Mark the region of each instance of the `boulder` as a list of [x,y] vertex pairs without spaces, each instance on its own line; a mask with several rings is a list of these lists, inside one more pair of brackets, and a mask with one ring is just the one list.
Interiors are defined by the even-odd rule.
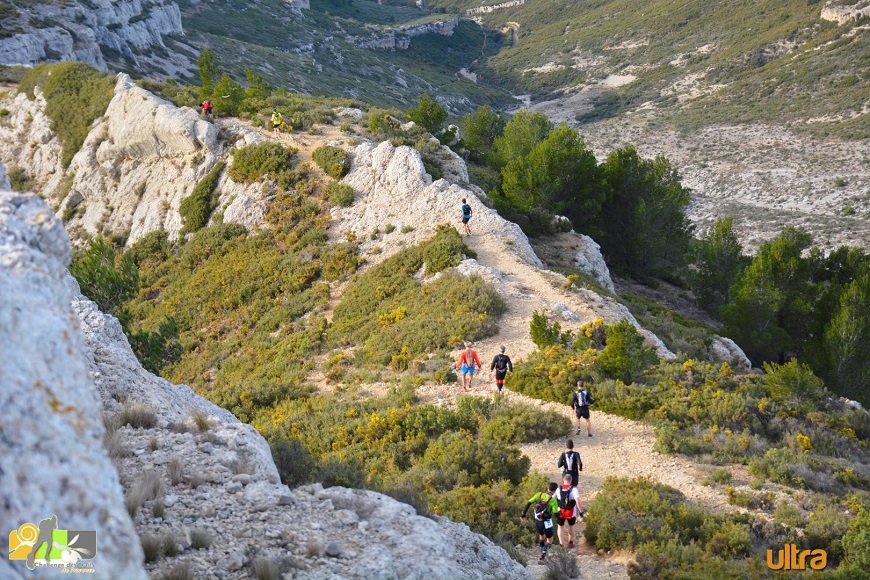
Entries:
[[600,251],[600,246],[591,237],[581,234],[576,234],[580,246],[573,260],[574,265],[582,271],[591,275],[603,288],[612,293],[616,293],[610,274],[609,270]]

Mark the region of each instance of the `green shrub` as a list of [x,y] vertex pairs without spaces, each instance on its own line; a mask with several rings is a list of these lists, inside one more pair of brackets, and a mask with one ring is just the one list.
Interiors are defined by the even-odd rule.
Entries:
[[598,360],[603,370],[615,378],[619,379],[628,384],[635,380],[648,368],[656,363],[657,357],[653,350],[644,346],[644,340],[633,324],[627,320],[623,320],[606,328],[606,345]]
[[448,273],[437,280],[424,285],[413,277],[425,263],[427,273],[433,273],[448,266],[458,264],[465,247],[454,228],[442,227],[429,242],[403,250],[357,277],[344,291],[341,302],[335,310],[328,340],[332,346],[359,345],[358,360],[376,365],[391,366],[397,371],[406,368],[412,359],[424,353],[450,348],[460,340],[481,338],[495,332],[495,319],[504,309],[504,303],[495,290],[478,277],[466,278],[458,274]]
[[751,509],[761,509],[767,511],[773,508],[774,498],[773,492],[755,493],[747,492],[735,489],[730,486],[726,486],[725,491],[729,504]]
[[559,323],[555,321],[552,326],[549,323],[545,313],[541,312],[535,311],[530,322],[530,335],[533,342],[539,349],[556,344],[561,343],[561,329]]
[[338,180],[345,176],[349,171],[351,162],[349,154],[344,149],[329,145],[323,145],[312,151],[312,157],[321,169],[334,179]]
[[709,479],[713,482],[717,483],[722,484],[728,483],[731,479],[732,476],[730,470],[723,468],[716,468],[712,470]]
[[125,255],[129,255],[137,267],[147,260],[162,261],[169,257],[171,250],[171,245],[168,240],[168,233],[164,230],[155,230],[150,232],[138,240],[126,250]]
[[123,255],[100,236],[92,240],[85,251],[74,259],[70,266],[70,272],[77,280],[83,294],[95,302],[101,311],[115,315],[120,313],[125,302],[135,296],[139,288],[139,273],[132,256],[128,254]]
[[294,184],[297,178],[293,170],[295,159],[296,150],[274,142],[263,142],[242,147],[233,153],[233,161],[228,171],[229,175],[234,181],[248,183],[259,181],[267,178],[276,179],[285,190]]
[[272,454],[282,482],[291,488],[312,482],[315,475],[314,469],[317,461],[307,452],[298,439],[292,440],[280,440],[272,443]]
[[851,520],[848,531],[843,537],[841,543],[843,550],[846,564],[865,571],[870,570],[870,511],[861,506],[855,518]]
[[544,440],[554,440],[564,437],[571,429],[571,423],[568,418],[558,413],[537,408],[524,406],[507,406],[494,413],[491,418],[480,431],[482,437],[511,444],[518,443],[526,443]]
[[0,117],[3,117],[8,116],[12,113],[7,108],[3,108],[1,109],[0,110]]
[[351,186],[343,183],[333,182],[330,186],[329,200],[331,204],[342,207],[348,207],[352,205],[354,201],[354,192]]
[[190,195],[183,200],[179,208],[179,212],[182,218],[186,232],[195,232],[206,226],[211,215],[217,204],[217,200],[214,194],[225,166],[224,162],[218,162],[196,185]]
[[499,442],[486,439],[476,439],[467,432],[443,433],[437,440],[430,444],[422,458],[411,470],[410,475],[423,481],[427,491],[441,491],[466,486],[479,486],[499,480],[507,480],[516,485],[528,474],[531,461],[516,448],[503,445]]
[[778,523],[792,527],[802,528],[807,524],[807,520],[800,509],[797,508],[787,502],[780,502],[775,509],[773,514],[774,520]]
[[422,256],[426,267],[426,273],[431,275],[450,267],[457,266],[465,256],[476,257],[473,251],[465,245],[459,233],[451,227],[441,225],[436,230],[436,236],[423,246]]
[[32,190],[33,180],[28,176],[23,168],[17,166],[10,169],[7,173],[12,191],[19,191],[19,192]]
[[56,132],[62,145],[61,164],[64,169],[68,167],[74,155],[81,147],[94,120],[104,114],[113,95],[115,79],[85,64],[76,62],[65,62],[54,64],[41,64],[34,67],[25,74],[18,89],[33,99],[36,86],[41,88],[46,101],[46,113],[52,120],[51,129]]
[[433,134],[437,134],[441,129],[448,116],[446,109],[426,91],[418,100],[417,107],[409,109],[407,116],[408,120],[413,121],[427,131]]

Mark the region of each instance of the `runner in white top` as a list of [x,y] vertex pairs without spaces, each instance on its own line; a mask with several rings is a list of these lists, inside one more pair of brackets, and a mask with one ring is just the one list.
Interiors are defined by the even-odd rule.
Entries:
[[577,517],[583,517],[584,513],[580,503],[580,495],[578,490],[573,484],[573,479],[571,475],[567,473],[563,475],[563,484],[556,492],[555,496],[559,505],[559,512],[557,520],[559,527],[558,534],[561,545],[572,549],[575,547],[574,540],[574,527]]

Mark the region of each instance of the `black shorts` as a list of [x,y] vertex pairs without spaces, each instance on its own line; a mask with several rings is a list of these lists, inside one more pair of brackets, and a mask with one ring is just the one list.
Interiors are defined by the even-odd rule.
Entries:
[[467,224],[470,221],[471,217],[472,216],[463,216],[462,218],[462,222],[463,224]]
[[575,407],[575,416],[578,418],[590,419],[589,409],[588,406],[584,406],[580,407]]
[[506,376],[507,372],[507,370],[496,370],[495,373],[495,379],[498,380],[504,380]]
[[577,517],[567,518],[568,519],[559,517],[558,520],[558,525],[561,526],[565,524],[567,522],[570,526],[574,526],[576,522]]
[[[538,531],[539,535],[543,535],[547,538],[552,538],[554,534],[554,526],[548,527],[550,528],[545,528],[545,524],[543,520],[535,520],[536,527]],[[547,520],[551,522],[553,520]]]

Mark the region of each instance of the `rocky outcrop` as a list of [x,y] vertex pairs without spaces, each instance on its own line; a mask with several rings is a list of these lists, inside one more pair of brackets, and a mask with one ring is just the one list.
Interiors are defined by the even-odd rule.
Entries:
[[[70,312],[71,293],[63,281],[70,256],[70,243],[61,223],[37,195],[0,192],[0,357],[4,361],[0,368],[0,430],[3,442],[3,459],[0,475],[0,525],[4,535],[26,523],[36,524],[56,514],[58,529],[97,531],[97,546],[93,577],[145,579],[140,543],[126,510],[118,475],[103,446],[102,404],[90,376],[77,316]],[[23,561],[10,561],[5,555],[0,560],[0,577],[7,579],[42,577],[26,569]]]
[[10,181],[7,175],[4,167],[2,163],[0,163],[0,191],[10,190],[11,186]]
[[107,60],[126,60],[138,67],[154,57],[149,54],[153,47],[165,48],[164,36],[171,34],[183,34],[180,10],[175,3],[162,0],[151,0],[144,2],[140,0],[90,0],[83,2],[17,4],[17,16],[5,19],[3,24],[19,32],[0,40],[0,63],[34,65],[43,62],[66,61],[81,61],[103,70],[107,70]]
[[81,149],[72,160],[68,173],[75,175],[69,195],[61,202],[61,209],[83,207],[83,213],[70,222],[71,227],[81,226],[92,235],[104,231],[129,232],[128,244],[156,229],[164,229],[175,239],[182,228],[182,221],[177,209],[196,184],[215,164],[222,152],[215,125],[200,119],[196,111],[189,108],[179,108],[135,85],[127,75],[121,74],[118,78],[114,96],[105,113],[88,135]]
[[[388,141],[377,144],[366,142],[350,149],[353,159],[352,169],[344,181],[353,187],[360,202],[348,208],[333,208],[333,214],[341,219],[340,230],[353,233],[360,239],[367,239],[372,231],[389,223],[395,225],[397,234],[404,228],[414,230],[401,235],[404,243],[411,244],[429,239],[438,224],[457,223],[463,198],[471,205],[474,213],[473,224],[474,231],[487,234],[510,246],[517,257],[526,264],[541,268],[543,264],[531,248],[527,238],[516,224],[506,221],[494,210],[487,207],[470,191],[443,179],[434,182],[426,172],[419,153],[410,147],[393,147]],[[402,248],[394,244],[385,244],[383,249],[386,256]]]
[[748,369],[752,368],[751,362],[743,351],[734,341],[729,338],[716,335],[709,349],[711,354],[716,360],[733,364],[742,369]]
[[8,109],[11,113],[0,120],[0,162],[9,170],[15,167],[21,168],[34,181],[34,189],[42,193],[44,197],[50,198],[62,181],[64,173],[60,163],[62,146],[56,135],[51,129],[51,119],[44,113],[46,104],[38,89],[32,101],[24,94],[11,95],[0,101],[0,107]]
[[371,39],[355,42],[361,48],[394,49],[404,50],[410,46],[411,38],[426,34],[437,34],[451,36],[459,23],[459,17],[443,21],[438,21],[420,25],[408,26],[401,26],[392,28],[385,34],[378,35]]
[[600,246],[591,237],[581,234],[576,234],[580,243],[580,247],[574,257],[573,262],[580,270],[589,274],[604,288],[611,293],[616,293],[610,274],[609,269],[600,251]]
[[518,6],[525,4],[526,0],[509,0],[509,1],[494,5],[482,6],[477,7],[466,10],[466,15],[472,16],[490,13],[501,9]]
[[853,20],[855,21],[859,20],[865,16],[870,16],[870,2],[857,2],[847,6],[842,5],[834,6],[829,1],[821,11],[820,16],[821,19],[834,22],[841,25]]
[[[221,160],[231,157],[233,145],[242,146],[266,140],[262,133],[230,120],[218,126],[200,119],[196,111],[188,107],[179,108],[136,85],[125,73],[118,76],[113,97],[104,115],[96,122],[66,172],[60,165],[61,144],[51,128],[51,121],[44,112],[46,104],[37,87],[33,101],[22,94],[10,96],[0,103],[11,111],[0,123],[0,161],[8,167],[20,167],[34,182],[34,187],[64,217],[71,232],[82,229],[92,235],[105,232],[128,233],[128,246],[152,230],[163,229],[174,239],[180,234],[183,223],[178,208],[200,180]],[[268,183],[241,184],[233,182],[225,172],[220,179],[217,190],[218,202],[224,221],[239,223],[252,230],[263,223],[275,186]]]

